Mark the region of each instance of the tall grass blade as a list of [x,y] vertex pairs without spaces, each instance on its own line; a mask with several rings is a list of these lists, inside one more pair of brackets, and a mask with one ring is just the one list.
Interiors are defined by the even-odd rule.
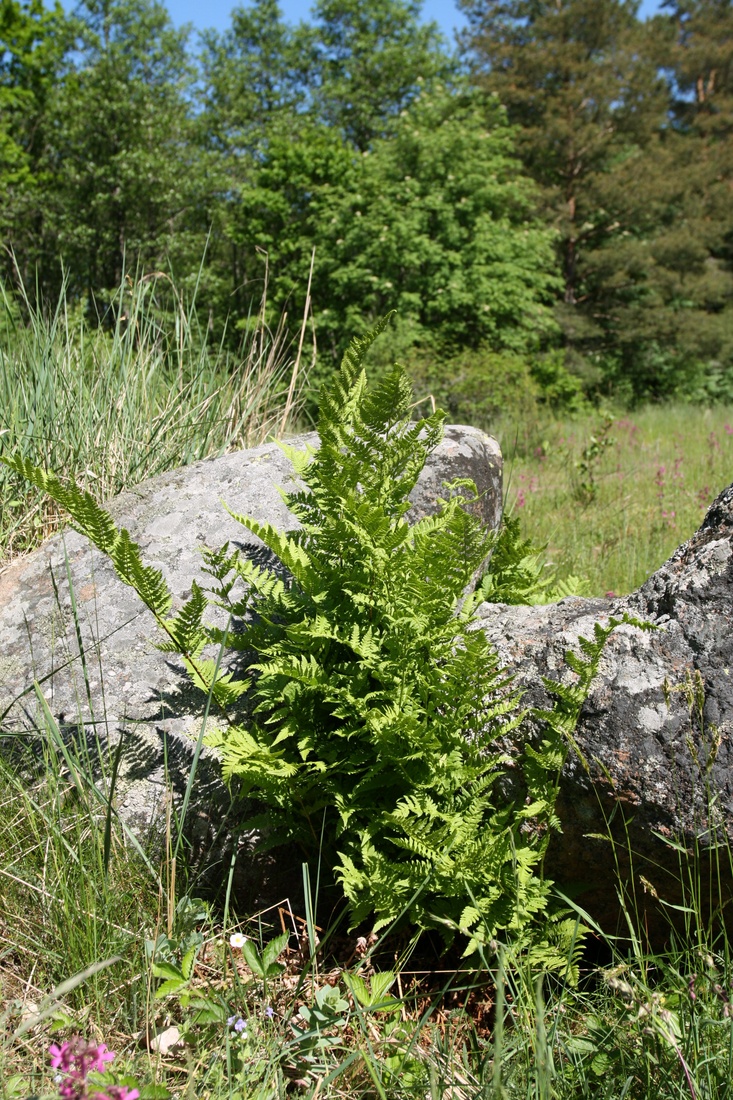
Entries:
[[38,1013],[28,1017],[14,1032],[14,1037],[18,1038],[41,1023],[56,1012],[59,1003],[64,996],[98,973],[120,961],[120,955],[111,958],[93,963],[89,967],[58,984],[52,991],[40,1004]]
[[214,670],[207,696],[199,734],[197,739],[180,813],[177,823],[177,837],[173,857],[173,865],[174,867],[184,838],[185,822],[195,780],[206,731],[207,724],[213,697],[213,692],[219,673],[226,645],[226,641],[231,625],[231,616],[230,614],[218,651]]
[[494,1016],[492,1082],[492,1100],[505,1100],[507,1095],[503,1085],[502,1076],[502,1064],[504,1049],[505,1004],[505,959],[503,946],[499,945],[497,954],[498,960],[496,976]]

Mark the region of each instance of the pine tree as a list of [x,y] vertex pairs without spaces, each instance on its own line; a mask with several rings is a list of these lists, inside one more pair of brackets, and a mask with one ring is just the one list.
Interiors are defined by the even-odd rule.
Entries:
[[[528,171],[543,187],[546,214],[558,228],[564,293],[557,309],[571,363],[592,377],[594,357],[612,350],[598,303],[599,284],[594,275],[593,256],[611,241],[624,240],[634,228],[603,200],[610,177],[654,140],[664,122],[667,104],[666,89],[652,57],[646,30],[636,19],[637,4],[632,0],[460,0],[470,22],[464,42],[476,80],[485,90],[497,93],[517,127],[517,149]],[[608,271],[603,270],[602,285],[608,284]]]
[[671,106],[665,124],[643,148],[634,148],[597,182],[598,203],[619,227],[598,249],[586,256],[585,275],[607,349],[605,364],[607,376],[630,398],[688,396],[700,399],[729,398],[733,392],[733,275],[730,243],[733,236],[733,205],[730,200],[733,175],[731,91],[732,40],[731,8],[730,4],[692,5],[655,17],[651,29],[657,63],[668,73]]
[[563,330],[567,361],[591,383],[610,386],[626,398],[729,395],[733,335],[731,249],[731,1],[692,0],[667,4],[670,11],[643,25],[636,18],[637,4],[628,0],[563,0],[559,3],[531,3],[527,0],[462,0],[470,21],[466,42],[478,82],[499,94],[519,128],[517,147],[529,171],[544,188],[546,212],[559,228],[564,291],[555,311]]
[[698,309],[687,327],[689,336],[695,328],[701,340],[695,342],[700,356],[718,360],[718,378],[728,399],[733,393],[733,3],[729,0],[672,0],[667,4],[676,32],[669,59],[677,92],[675,107],[676,123],[686,140],[689,181],[689,197],[685,215],[705,254],[699,266],[697,299]]

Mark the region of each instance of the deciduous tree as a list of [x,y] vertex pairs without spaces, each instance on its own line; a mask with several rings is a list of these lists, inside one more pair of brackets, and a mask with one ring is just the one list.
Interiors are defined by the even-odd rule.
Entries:
[[[74,67],[57,89],[51,157],[54,175],[53,186],[46,198],[59,257],[64,259],[75,292],[98,292],[118,287],[126,265],[165,266],[172,249],[187,251],[184,242],[187,232],[197,236],[190,219],[199,205],[206,206],[204,168],[194,137],[190,94],[196,74],[186,50],[187,32],[174,30],[164,6],[155,0],[85,0],[79,11],[81,30]],[[193,250],[197,257],[186,256],[188,264],[199,262],[205,236],[202,231]]]
[[323,368],[338,361],[349,332],[363,330],[393,308],[400,318],[397,338],[402,354],[419,347],[448,352],[468,346],[523,351],[539,347],[556,331],[549,306],[557,287],[552,233],[539,223],[535,211],[536,192],[514,158],[511,132],[500,104],[493,100],[488,111],[471,92],[437,91],[423,94],[398,118],[390,135],[374,141],[364,154],[343,143],[333,126],[315,124],[269,137],[249,186],[242,187],[230,229],[238,244],[249,252],[251,277],[261,280],[264,266],[255,249],[267,254],[272,281],[271,302],[277,314],[283,308],[299,320],[302,313],[312,251],[316,249],[312,289],[313,308]]
[[17,269],[28,285],[32,285],[33,264],[40,256],[44,230],[42,215],[42,193],[48,182],[48,166],[44,160],[49,128],[49,104],[56,81],[60,78],[72,40],[71,26],[59,3],[52,9],[46,8],[41,0],[0,0],[0,231],[6,251],[0,260],[0,269],[12,281]]

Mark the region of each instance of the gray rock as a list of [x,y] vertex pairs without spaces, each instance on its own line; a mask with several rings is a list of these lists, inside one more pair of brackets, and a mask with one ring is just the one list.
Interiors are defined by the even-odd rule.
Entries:
[[665,901],[678,905],[685,897],[681,879],[689,872],[691,855],[698,858],[704,883],[711,877],[712,905],[727,905],[733,895],[733,876],[728,845],[733,836],[733,485],[713,503],[700,529],[637,591],[625,598],[613,600],[567,598],[554,605],[532,608],[482,604],[479,622],[505,662],[516,669],[528,702],[545,707],[549,701],[541,677],[570,682],[574,675],[564,662],[564,651],[577,648],[578,636],[592,637],[594,624],[628,613],[659,628],[647,633],[627,624],[617,628],[607,643],[598,674],[582,712],[576,739],[585,760],[571,750],[561,780],[559,810],[564,832],[551,845],[546,868],[557,880],[586,887],[578,899],[599,921],[611,927],[620,916],[614,865],[640,908],[657,931],[663,927],[658,908],[652,904],[655,890]]
[[[636,593],[619,600],[566,599],[555,605],[532,608],[482,604],[478,620],[535,705],[548,704],[541,676],[572,680],[563,655],[583,635],[591,637],[594,623],[628,612],[659,627],[652,633],[621,625],[610,639],[576,733],[583,760],[571,752],[561,778],[559,808],[564,830],[551,846],[546,867],[560,883],[586,887],[578,900],[601,922],[612,927],[619,914],[614,865],[630,883],[642,908],[655,890],[672,901],[680,901],[678,850],[666,842],[676,838],[701,855],[702,867],[717,865],[711,843],[729,838],[733,822],[733,631],[733,486],[716,500],[699,531]],[[178,800],[184,790],[201,719],[201,696],[189,687],[179,665],[152,647],[156,626],[133,592],[119,582],[105,558],[70,531],[0,572],[0,625],[4,642],[0,659],[0,730],[28,742],[39,715],[32,680],[37,679],[63,735],[74,736],[81,722],[91,748],[105,753],[124,736],[118,803],[125,818],[139,829],[159,820],[168,788]],[[178,603],[189,595],[191,579],[202,579],[200,547],[233,541],[255,556],[265,549],[224,511],[221,502],[287,529],[294,524],[276,488],[295,485],[288,461],[276,445],[270,444],[162,475],[113,500],[107,507],[142,547],[144,560],[161,568]],[[473,476],[482,494],[478,507],[485,522],[495,528],[501,511],[501,457],[496,443],[474,429],[450,428],[413,494],[412,519],[428,512],[445,479]],[[213,832],[229,833],[228,796],[219,779],[217,761],[205,750],[198,778],[194,812],[201,846],[217,847]],[[730,897],[733,879],[726,852],[712,899]],[[75,597],[87,672],[80,661],[66,561]],[[685,685],[704,696],[699,714],[688,707]],[[256,871],[239,886],[255,889]],[[317,444],[314,435],[291,442]]]
[[[0,572],[0,630],[3,640],[0,662],[0,729],[5,735],[21,734],[25,743],[40,720],[34,684],[36,679],[63,734],[72,736],[82,722],[95,758],[99,746],[104,756],[124,733],[117,802],[124,818],[139,830],[159,820],[169,786],[178,800],[184,792],[201,721],[202,695],[190,686],[180,664],[155,649],[156,624],[133,591],[120,582],[106,558],[73,530],[49,539],[39,550]],[[205,583],[200,548],[218,547],[228,541],[253,555],[268,555],[259,540],[229,516],[222,505],[288,530],[297,525],[278,492],[297,486],[289,461],[276,443],[195,464],[158,476],[106,504],[118,525],[127,527],[141,548],[144,561],[161,569],[178,606],[189,596],[192,579]],[[502,512],[502,458],[497,442],[473,427],[449,426],[411,495],[413,521],[433,511],[444,482],[458,476],[474,478],[481,496],[475,507],[484,522],[496,529]],[[217,761],[205,749],[198,774],[195,805],[204,844],[211,828],[222,823],[229,796],[219,780]],[[314,432],[289,441],[295,447],[319,444]],[[72,588],[80,630],[77,638],[72,601]]]

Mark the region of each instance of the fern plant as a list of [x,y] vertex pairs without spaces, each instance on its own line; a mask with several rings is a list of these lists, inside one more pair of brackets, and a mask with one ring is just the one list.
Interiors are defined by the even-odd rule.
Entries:
[[[600,631],[573,666],[579,681],[573,689],[550,685],[558,705],[544,716],[546,733],[541,743],[509,750],[523,716],[509,677],[474,623],[466,589],[492,549],[494,538],[465,507],[477,496],[472,481],[448,483],[437,515],[408,524],[409,497],[429,454],[442,438],[443,413],[411,422],[411,387],[403,369],[395,367],[370,389],[363,367],[364,355],[381,328],[351,344],[332,392],[321,398],[318,452],[287,451],[305,488],[284,498],[302,526],[288,534],[248,516],[234,516],[269,548],[283,568],[265,569],[229,546],[205,554],[211,589],[193,585],[190,600],[173,616],[170,597],[160,572],[143,565],[135,544],[88,495],[17,458],[3,460],[66,506],[78,528],[109,555],[120,577],[137,590],[166,635],[160,648],[181,654],[193,681],[216,700],[223,716],[210,740],[220,752],[225,780],[233,779],[261,811],[247,824],[260,829],[268,845],[299,845],[305,859],[325,861],[343,890],[353,925],[372,919],[376,930],[398,920],[467,939],[467,953],[499,937],[536,943],[544,965],[566,965],[561,922],[546,922],[550,885],[542,876],[542,858],[557,821],[554,810],[557,778],[607,632]],[[254,656],[237,678],[204,656],[209,642]],[[510,805],[499,791],[507,769],[522,769],[524,802]],[[225,608],[238,628],[225,632],[204,622],[209,603]],[[244,721],[233,704],[246,691],[254,704]],[[537,941],[536,930],[543,922],[548,932]]]
[[572,574],[563,579],[559,579],[553,566],[542,560],[544,547],[537,546],[522,536],[519,517],[505,514],[485,573],[475,591],[475,602],[483,601],[516,605],[534,605],[554,602],[568,596],[585,596],[590,593],[587,579]]

